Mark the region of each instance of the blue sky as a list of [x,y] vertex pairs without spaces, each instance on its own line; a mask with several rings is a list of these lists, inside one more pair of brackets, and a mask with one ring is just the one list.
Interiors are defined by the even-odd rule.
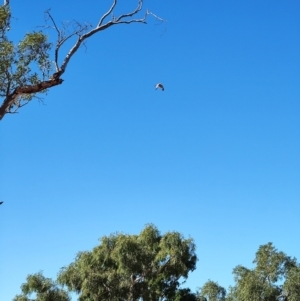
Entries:
[[[1,244],[0,253],[1,262],[0,287],[1,300],[11,300],[18,292],[27,275],[42,270],[45,276],[54,278],[61,267],[69,264],[79,251],[90,250],[97,245],[99,237],[118,231],[133,234],[138,234],[147,223],[154,223],[162,232],[175,230],[195,239],[199,259],[196,271],[191,274],[186,284],[194,290],[209,279],[217,281],[226,288],[233,283],[232,270],[238,264],[250,266],[259,245],[271,242],[280,250],[299,259],[300,199],[300,84],[299,1],[236,1],[210,1],[206,0],[176,1],[147,0],[144,6],[168,21],[160,25],[150,17],[148,25],[138,24],[116,26],[91,38],[70,63],[61,86],[51,89],[44,99],[44,105],[35,100],[15,115],[7,115],[0,123],[1,145],[1,198],[4,202],[0,209]],[[49,8],[57,21],[75,19],[82,22],[90,21],[94,26],[113,1],[61,1],[53,0],[22,2],[11,1],[13,16],[11,38],[17,39],[27,32],[44,23],[44,11]],[[135,8],[136,0],[120,0],[119,13]],[[165,91],[155,91],[154,86],[158,82],[165,84]]]

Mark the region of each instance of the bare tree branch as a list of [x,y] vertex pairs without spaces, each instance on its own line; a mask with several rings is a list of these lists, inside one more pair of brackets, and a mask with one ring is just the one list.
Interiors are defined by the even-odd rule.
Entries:
[[46,13],[52,22],[56,31],[57,31],[58,36],[58,40],[55,48],[55,57],[54,62],[56,70],[56,73],[59,69],[58,64],[58,53],[60,46],[59,47],[59,42],[61,39],[61,32],[58,28],[53,18],[50,13],[50,10],[48,10],[44,13]]
[[13,114],[19,113],[17,112],[19,109],[19,108],[23,107],[29,103],[30,101],[28,100],[25,102],[21,104],[21,102],[22,101],[18,100],[14,102],[15,106],[13,110],[11,110],[8,112],[6,113]]
[[4,116],[5,114],[11,112],[11,110],[15,107],[19,108],[20,107],[19,102],[19,98],[23,95],[29,95],[41,92],[47,89],[57,85],[62,84],[63,80],[59,78],[54,78],[47,81],[44,81],[35,85],[30,85],[17,88],[10,94],[7,96],[0,108],[0,121]]
[[[144,0],[137,0],[138,2],[137,7],[132,11],[113,18],[105,23],[105,19],[111,14],[112,14],[117,4],[117,0],[113,0],[112,6],[109,9],[100,19],[97,25],[93,28],[89,30],[91,26],[90,24],[84,24],[74,21],[68,24],[63,24],[60,29],[48,9],[45,13],[47,18],[51,22],[52,26],[48,26],[56,31],[57,35],[57,39],[54,51],[54,57],[55,73],[52,74],[48,80],[44,80],[44,76],[47,76],[50,69],[45,69],[46,71],[42,71],[43,79],[37,84],[32,85],[18,86],[15,81],[12,81],[9,70],[7,77],[8,82],[6,88],[5,98],[0,108],[0,121],[6,113],[14,113],[21,107],[27,104],[29,101],[24,104],[20,104],[20,98],[24,95],[33,95],[37,93],[42,92],[54,86],[62,84],[63,80],[60,78],[64,73],[72,57],[76,53],[80,46],[84,44],[87,39],[93,35],[110,27],[119,24],[143,23],[146,24],[146,20],[149,15],[160,21],[164,22],[164,20],[147,10],[141,18],[132,18],[142,10]],[[61,64],[59,62],[59,56],[62,45],[76,35],[77,39],[64,58]],[[9,5],[9,0],[4,0],[4,5]],[[69,31],[70,24],[75,26]]]
[[66,27],[71,24],[66,25],[64,23],[63,25],[64,28],[61,31],[58,27],[54,19],[50,13],[50,10],[48,10],[44,13],[46,14],[48,19],[50,19],[53,25],[52,29],[53,27],[57,33],[57,40],[56,44],[54,57],[54,61],[56,72],[59,72],[59,64],[58,59],[59,55],[59,51],[61,47],[65,42],[71,38],[76,35],[79,36],[89,28],[91,26],[88,24],[81,25],[79,22],[73,21],[73,25],[75,22],[75,28],[73,32],[68,35],[65,33],[67,29]]
[[146,23],[146,18],[148,17],[146,16],[150,14],[147,10],[143,18],[137,19],[125,20],[121,20],[127,17],[131,17],[139,12],[142,8],[143,0],[139,0],[137,8],[133,11],[129,13],[126,13],[121,15],[117,18],[104,24],[102,24],[105,18],[112,12],[115,7],[117,3],[117,0],[114,0],[114,2],[110,9],[106,12],[100,20],[97,26],[88,32],[80,36],[79,37],[77,41],[66,56],[60,68],[61,74],[63,74],[71,58],[76,52],[81,45],[83,41],[98,32],[106,29],[114,25],[120,24],[141,23]]
[[139,0],[137,8],[132,12],[127,14],[123,14],[115,20],[117,21],[115,22],[119,22],[122,19],[128,17],[130,17],[136,14],[142,9],[143,1],[144,0]]
[[155,14],[147,10],[147,15],[151,15],[156,19],[162,22],[168,22],[166,20],[161,18]]
[[114,0],[114,1],[111,7],[107,12],[107,13],[104,14],[101,18],[97,26],[97,27],[101,26],[105,18],[112,12],[115,7],[117,3],[117,0]]

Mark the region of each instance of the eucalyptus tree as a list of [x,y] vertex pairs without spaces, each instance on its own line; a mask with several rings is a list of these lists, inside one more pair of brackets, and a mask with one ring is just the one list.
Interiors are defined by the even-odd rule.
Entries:
[[[137,0],[137,5],[135,9],[119,15],[115,15],[114,11],[117,5],[117,0],[113,0],[111,7],[98,19],[96,26],[88,24],[84,24],[74,21],[60,27],[51,14],[49,10],[45,12],[49,24],[48,28],[52,28],[55,32],[57,37],[54,43],[50,42],[47,35],[42,30],[29,32],[25,34],[23,39],[19,42],[15,43],[9,39],[9,35],[11,28],[11,12],[10,1],[6,0],[0,8],[0,96],[3,100],[0,106],[0,120],[8,113],[15,113],[23,106],[27,104],[35,97],[51,88],[63,83],[62,77],[65,72],[72,58],[87,39],[96,34],[108,29],[113,26],[123,24],[140,23],[145,24],[149,14],[160,21],[164,21],[147,9],[141,16],[144,0]],[[67,52],[63,53],[62,46],[73,40],[73,44]]]
[[225,301],[226,295],[226,290],[216,282],[209,280],[201,287],[201,288],[197,295],[199,301]]
[[234,281],[234,285],[229,287],[227,291],[216,282],[210,280],[205,283],[196,294],[198,301],[300,301],[300,266],[296,259],[286,255],[285,253],[276,249],[271,242],[259,247],[253,262],[254,266],[252,269],[239,265],[233,269]]
[[238,265],[233,271],[235,284],[229,288],[228,292],[216,282],[209,280],[195,294],[188,288],[182,288],[181,284],[187,279],[189,273],[195,269],[197,259],[194,242],[192,238],[185,239],[179,232],[168,232],[162,235],[154,225],[147,225],[139,235],[127,235],[120,233],[102,237],[99,245],[90,251],[80,252],[71,264],[61,269],[55,281],[45,277],[40,273],[28,276],[26,281],[21,287],[22,294],[16,296],[14,301],[70,301],[70,293],[76,293],[79,301],[141,301],[258,301],[300,301],[300,265],[295,259],[278,250],[270,243],[260,246],[253,262],[255,266],[251,269]]
[[196,263],[195,244],[191,238],[185,239],[179,232],[168,232],[162,235],[154,225],[147,225],[139,235],[114,234],[102,238],[99,245],[91,251],[79,253],[73,263],[62,269],[58,277],[59,283],[65,285],[69,290],[79,294],[79,300],[137,300],[154,301],[173,298],[180,284],[180,279],[187,279],[188,273],[196,268]]
[[[162,235],[154,225],[147,225],[139,235],[128,235],[120,233],[102,237],[99,245],[90,251],[80,252],[71,264],[61,269],[55,282],[44,277],[40,273],[28,276],[27,281],[21,286],[22,294],[17,296],[14,301],[68,301],[68,292],[76,293],[80,301],[96,301],[100,300],[133,301],[141,300],[148,301],[168,300],[181,301],[196,301],[194,296],[185,290],[180,290],[181,281],[187,278],[189,273],[196,268],[197,257],[195,253],[195,245],[193,239],[189,238],[185,239],[179,232],[168,232]],[[33,295],[35,299],[28,299]]]
[[275,248],[272,243],[268,243],[259,247],[254,260],[255,267],[250,269],[240,265],[236,267],[233,271],[235,281],[235,285],[231,289],[228,295],[228,300],[233,301],[300,301],[300,267],[295,258],[290,257]]

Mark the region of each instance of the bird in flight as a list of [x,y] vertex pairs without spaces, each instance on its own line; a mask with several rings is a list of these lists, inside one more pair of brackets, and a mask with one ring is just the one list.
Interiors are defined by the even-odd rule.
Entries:
[[3,202],[2,200],[0,203],[0,206]]
[[155,89],[157,90],[159,88],[163,90],[161,91],[164,91],[164,87],[161,83],[157,83],[159,84],[156,84]]

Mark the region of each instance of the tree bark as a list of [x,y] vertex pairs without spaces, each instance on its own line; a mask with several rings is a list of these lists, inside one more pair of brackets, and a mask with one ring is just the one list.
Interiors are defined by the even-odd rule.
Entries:
[[4,116],[5,114],[9,112],[11,106],[15,105],[17,99],[23,95],[29,94],[33,94],[41,92],[49,88],[62,84],[63,80],[59,78],[59,75],[55,77],[55,73],[52,78],[46,81],[41,82],[35,85],[24,86],[22,87],[17,88],[10,94],[6,97],[2,104],[0,108],[0,121]]

